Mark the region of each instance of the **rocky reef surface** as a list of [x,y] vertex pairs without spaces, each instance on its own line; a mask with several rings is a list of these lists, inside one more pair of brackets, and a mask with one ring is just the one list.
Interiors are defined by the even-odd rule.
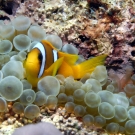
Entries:
[[32,22],[41,25],[44,30],[48,33],[58,34],[62,39],[63,43],[71,43],[79,49],[79,53],[83,55],[86,58],[97,55],[97,54],[108,53],[109,57],[107,61],[107,65],[108,69],[115,69],[117,73],[121,74],[121,72],[124,73],[124,69],[125,65],[130,64],[134,64],[134,44],[135,39],[134,35],[135,25],[134,17],[135,15],[134,6],[135,4],[133,0],[124,1],[118,0],[120,1],[98,0],[94,1],[94,0],[63,0],[58,0],[54,1],[48,0],[41,1],[31,0],[23,1],[9,0],[11,1],[5,0],[1,0],[1,7],[0,18],[3,20],[11,20],[12,18],[22,14],[27,16],[31,18]]

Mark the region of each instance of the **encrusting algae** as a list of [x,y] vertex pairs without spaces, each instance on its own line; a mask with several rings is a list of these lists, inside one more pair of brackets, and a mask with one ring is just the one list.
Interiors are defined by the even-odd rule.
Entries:
[[[92,58],[88,60],[78,60],[80,56],[78,55],[78,51],[75,47],[71,46],[62,47],[62,41],[58,36],[54,35],[48,35],[44,32],[40,32],[41,27],[36,25],[32,27],[30,23],[24,28],[20,25],[17,26],[21,28],[17,28],[13,25],[21,23],[22,19],[18,17],[8,26],[15,29],[13,33],[6,38],[2,34],[5,30],[6,25],[4,24],[0,27],[1,31],[2,41],[7,40],[13,44],[13,48],[10,50],[11,46],[3,48],[0,44],[0,51],[3,51],[0,56],[0,103],[0,112],[5,114],[8,110],[8,104],[13,104],[11,112],[20,116],[23,114],[28,120],[33,120],[39,117],[41,112],[40,108],[43,106],[51,111],[56,109],[58,107],[65,107],[67,114],[74,114],[78,118],[82,118],[82,121],[85,126],[88,127],[95,125],[96,127],[105,129],[107,133],[112,134],[120,133],[123,134],[135,134],[135,128],[131,128],[135,126],[135,114],[133,113],[135,109],[134,102],[134,84],[126,84],[122,88],[120,87],[117,75],[112,73],[108,76],[106,68],[103,64],[107,55],[103,55]],[[23,16],[24,21],[28,19]],[[134,80],[132,75],[132,79],[134,83]],[[55,41],[52,39],[55,38]],[[4,58],[7,57],[8,59]]]

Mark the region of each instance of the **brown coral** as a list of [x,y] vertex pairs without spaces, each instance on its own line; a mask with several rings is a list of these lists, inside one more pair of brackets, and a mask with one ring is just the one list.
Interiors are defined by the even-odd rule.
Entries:
[[86,37],[89,37],[93,39],[100,37],[103,33],[108,31],[110,28],[111,19],[108,17],[104,17],[106,18],[100,19],[98,20],[96,24],[93,24],[93,22],[91,22],[95,20],[91,20],[87,21],[89,20],[85,19],[84,22],[86,26],[86,27],[83,32]]

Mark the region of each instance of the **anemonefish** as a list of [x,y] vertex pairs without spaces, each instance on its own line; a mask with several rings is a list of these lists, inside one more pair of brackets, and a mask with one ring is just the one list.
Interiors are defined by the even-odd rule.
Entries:
[[57,74],[61,74],[65,76],[65,77],[72,76],[76,79],[80,79],[82,77],[87,73],[91,73],[95,68],[96,66],[105,64],[104,63],[105,59],[107,56],[106,54],[95,57],[85,61],[79,64],[75,64],[78,59],[78,55],[75,55],[62,52],[56,49],[51,43],[46,40],[42,40],[42,41],[37,43],[28,54],[26,59],[24,63],[24,67],[26,71],[26,75],[27,79],[32,85],[34,87],[36,87],[39,80],[45,76],[50,75],[54,76]]

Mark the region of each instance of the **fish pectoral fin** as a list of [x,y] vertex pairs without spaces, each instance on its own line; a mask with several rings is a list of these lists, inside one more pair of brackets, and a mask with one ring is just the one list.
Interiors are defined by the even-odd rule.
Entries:
[[62,63],[64,59],[64,57],[62,57],[60,58],[49,67],[45,72],[46,75],[50,75],[55,76]]

